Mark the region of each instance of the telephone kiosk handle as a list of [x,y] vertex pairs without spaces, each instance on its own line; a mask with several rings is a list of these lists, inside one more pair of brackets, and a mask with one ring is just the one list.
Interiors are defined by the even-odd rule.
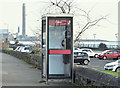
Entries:
[[62,40],[61,44],[64,48],[65,44],[65,40]]
[[62,40],[61,44],[64,48],[65,46],[65,40],[67,37],[67,31],[65,31],[65,39]]

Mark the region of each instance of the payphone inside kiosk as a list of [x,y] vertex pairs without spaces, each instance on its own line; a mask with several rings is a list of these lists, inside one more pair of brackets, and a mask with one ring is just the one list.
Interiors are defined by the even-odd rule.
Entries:
[[46,81],[48,81],[48,79],[63,79],[68,78],[72,79],[73,75],[73,15],[63,15],[65,14],[59,15],[54,15],[48,14],[42,17],[42,77],[46,78]]

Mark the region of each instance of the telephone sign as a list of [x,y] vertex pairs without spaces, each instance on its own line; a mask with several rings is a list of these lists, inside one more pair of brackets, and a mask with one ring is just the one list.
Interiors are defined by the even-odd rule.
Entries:
[[55,26],[56,25],[71,25],[71,20],[49,20],[49,25]]

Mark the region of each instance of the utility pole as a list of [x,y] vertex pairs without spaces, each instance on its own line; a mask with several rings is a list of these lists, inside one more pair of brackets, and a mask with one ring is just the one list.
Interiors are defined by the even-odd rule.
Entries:
[[96,34],[93,34],[94,40],[94,47],[95,49],[95,44],[96,40],[95,42]]
[[115,35],[116,39],[117,47],[118,50],[118,46],[119,45],[118,41],[119,43],[118,38],[118,33],[116,33]]

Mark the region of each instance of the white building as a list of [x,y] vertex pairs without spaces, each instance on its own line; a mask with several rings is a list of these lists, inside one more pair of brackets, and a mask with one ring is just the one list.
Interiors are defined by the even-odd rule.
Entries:
[[0,29],[0,38],[3,40],[7,38],[8,38],[8,33],[9,35],[8,29]]

